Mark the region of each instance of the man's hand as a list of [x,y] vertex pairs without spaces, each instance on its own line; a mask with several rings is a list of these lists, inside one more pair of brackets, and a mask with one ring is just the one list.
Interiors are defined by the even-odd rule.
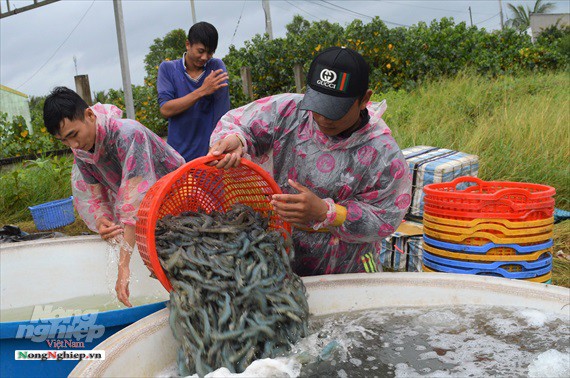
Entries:
[[129,300],[130,293],[129,289],[130,275],[130,270],[129,265],[119,264],[118,271],[118,276],[115,288],[118,300],[128,307],[133,307]]
[[231,134],[215,143],[210,149],[207,156],[219,156],[223,154],[227,154],[222,159],[213,161],[209,164],[221,169],[224,169],[239,166],[242,157],[244,153],[242,142],[236,134]]
[[228,73],[223,71],[224,70],[220,69],[211,72],[205,79],[200,89],[205,97],[206,96],[212,94],[222,87],[228,86],[228,83],[224,82],[228,80]]
[[278,215],[287,222],[295,224],[306,225],[310,222],[321,222],[325,220],[327,215],[328,207],[327,203],[309,190],[309,189],[298,183],[288,179],[290,185],[300,193],[296,194],[273,194],[271,203]]
[[107,218],[102,217],[96,220],[96,227],[102,239],[107,241],[114,238],[119,235],[123,234],[123,229],[120,225],[116,225],[116,224],[112,222]]

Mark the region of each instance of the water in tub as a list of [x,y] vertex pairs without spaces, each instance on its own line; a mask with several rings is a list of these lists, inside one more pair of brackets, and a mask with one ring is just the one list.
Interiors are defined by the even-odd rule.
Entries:
[[[205,377],[389,377],[490,377],[499,376],[570,377],[570,314],[560,315],[530,309],[484,306],[457,306],[419,309],[415,308],[386,309],[338,314],[311,318],[311,335],[297,343],[289,355],[273,359],[257,360],[242,374],[231,374],[226,368],[220,368]],[[159,377],[176,377],[176,368],[174,364],[169,370],[159,373]]]
[[[90,313],[95,313],[126,308],[123,304],[118,301],[114,290],[117,274],[117,267],[119,252],[119,246],[110,244],[107,249],[107,258],[106,281],[108,294],[100,294],[67,299],[62,301],[39,304],[39,311],[37,306],[29,306],[7,309],[2,310],[1,318],[2,322],[23,321],[27,321],[40,318],[42,314],[49,313],[49,317],[65,317]],[[161,290],[144,296],[132,297],[129,299],[133,307],[161,301],[168,299]],[[132,278],[132,285],[136,285],[138,281],[136,278]]]

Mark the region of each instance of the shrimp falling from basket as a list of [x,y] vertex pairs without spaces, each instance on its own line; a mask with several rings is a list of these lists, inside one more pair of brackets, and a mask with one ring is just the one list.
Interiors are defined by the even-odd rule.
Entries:
[[196,372],[201,377],[222,366],[234,373],[241,373],[254,359],[271,358],[285,353],[294,342],[308,334],[308,307],[305,288],[301,280],[290,268],[287,248],[292,248],[277,230],[268,230],[268,220],[248,206],[236,204],[226,213],[183,212],[179,217],[167,216],[158,221],[156,229],[156,247],[163,267],[174,289],[171,293],[170,308],[170,325],[175,337],[180,344],[178,359],[178,369],[182,377]]
[[184,376],[196,372],[200,377],[220,367],[226,367],[232,372],[242,372],[254,359],[277,356],[287,351],[290,345],[308,333],[308,306],[305,288],[299,277],[292,272],[289,261],[294,252],[290,240],[291,227],[274,213],[270,202],[272,195],[282,192],[270,175],[259,166],[243,158],[240,166],[229,169],[218,169],[209,165],[214,157],[203,157],[190,162],[160,179],[148,191],[139,208],[136,230],[137,245],[141,257],[151,272],[171,294],[170,308],[171,312],[170,322],[174,335],[180,344],[178,361],[179,373]]

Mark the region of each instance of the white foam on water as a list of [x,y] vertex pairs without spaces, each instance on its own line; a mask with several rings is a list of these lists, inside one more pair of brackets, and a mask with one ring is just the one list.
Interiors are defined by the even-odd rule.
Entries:
[[[275,359],[262,359],[253,361],[243,373],[231,373],[228,369],[223,367],[205,375],[205,378],[231,378],[235,377],[248,378],[297,378],[300,374],[301,364],[294,359],[288,358],[277,358]],[[197,374],[189,376],[187,378],[198,378]]]
[[460,327],[464,323],[464,319],[461,315],[454,313],[448,310],[443,311],[439,310],[433,310],[421,315],[414,319],[413,325],[416,325],[426,327],[430,327],[445,328],[447,329]]
[[384,322],[387,316],[377,311],[362,312],[358,318],[348,320],[343,317],[330,322],[326,322],[319,331],[313,333],[297,342],[293,347],[291,352],[292,354],[301,353],[310,355],[312,360],[316,360],[324,348],[332,342],[339,344],[331,351],[330,355],[333,356],[337,355],[341,361],[347,361],[350,357],[350,349],[363,349],[365,345],[357,338],[361,338],[368,341],[381,340],[382,336],[375,332],[366,328],[359,324],[365,321]]
[[565,378],[570,376],[570,354],[566,353],[562,353],[554,349],[547,350],[549,351],[538,354],[529,365],[528,372],[528,376],[532,378],[540,378],[544,377],[555,378],[561,377]]
[[532,309],[523,309],[518,315],[524,319],[529,326],[534,327],[542,327],[547,321],[552,320],[552,317],[538,310]]
[[[422,374],[418,373],[415,369],[404,363],[396,364],[395,375],[396,378],[412,378],[423,377],[440,378],[453,377],[448,372],[439,370],[426,374]],[[424,373],[427,372],[426,369],[422,369]]]
[[485,371],[495,371],[499,375],[511,374],[520,367],[520,362],[527,360],[532,354],[520,349],[519,345],[505,342],[490,336],[478,333],[472,330],[468,330],[458,334],[451,334],[443,333],[435,335],[431,335],[428,341],[431,346],[439,351],[434,358],[444,363],[456,365],[452,370],[453,374],[463,375],[488,376]]
[[507,319],[499,317],[492,319],[487,323],[492,328],[494,332],[500,335],[509,335],[518,334],[522,332],[524,328],[520,324],[521,322],[511,318]]

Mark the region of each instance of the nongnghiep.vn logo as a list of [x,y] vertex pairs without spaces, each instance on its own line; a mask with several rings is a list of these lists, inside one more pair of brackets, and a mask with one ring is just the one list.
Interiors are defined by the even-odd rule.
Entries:
[[43,361],[50,360],[55,360],[59,361],[66,360],[105,360],[105,350],[79,351],[46,350],[15,350],[15,360],[27,360],[34,361],[39,360]]
[[84,342],[90,342],[103,336],[106,327],[96,324],[98,310],[65,310],[61,308],[57,308],[54,310],[52,305],[35,306],[30,322],[26,324],[19,325],[15,338],[27,338],[34,342],[43,342],[48,339],[62,339],[75,340],[75,345],[64,344],[67,346],[80,347],[84,347]]

